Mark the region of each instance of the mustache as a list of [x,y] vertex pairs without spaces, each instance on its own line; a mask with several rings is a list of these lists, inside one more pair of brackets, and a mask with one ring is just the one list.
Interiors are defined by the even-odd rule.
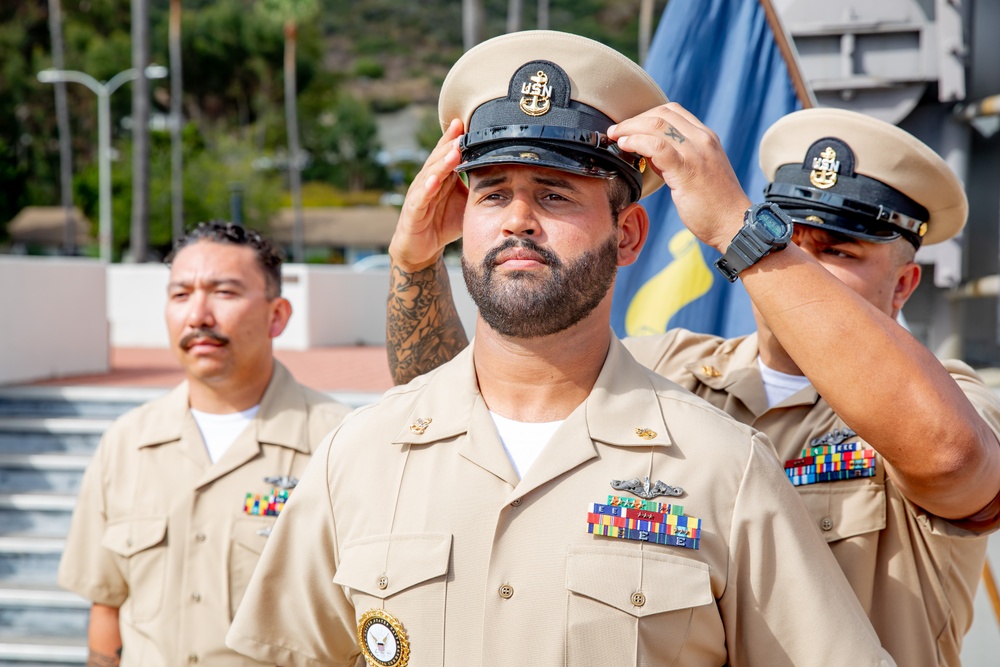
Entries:
[[494,267],[498,256],[503,252],[510,249],[519,247],[532,251],[541,257],[547,265],[557,268],[561,266],[562,262],[556,254],[550,250],[540,246],[530,238],[521,238],[509,237],[500,244],[489,251],[483,259],[483,267],[491,271]]
[[207,328],[198,328],[187,333],[179,342],[179,347],[183,350],[188,350],[193,344],[196,339],[208,339],[221,345],[225,345],[229,343],[230,339],[226,336]]

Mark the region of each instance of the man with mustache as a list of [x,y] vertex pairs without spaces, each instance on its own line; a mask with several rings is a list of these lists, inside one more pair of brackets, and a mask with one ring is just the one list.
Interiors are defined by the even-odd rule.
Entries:
[[272,340],[282,333],[291,315],[291,304],[281,296],[281,256],[267,239],[236,224],[203,222],[178,242],[166,262],[170,267],[166,316],[170,342],[184,369],[186,381],[167,395],[124,414],[106,432],[86,472],[59,571],[59,584],[91,601],[88,666],[127,665],[146,667],[199,663],[215,666],[255,664],[227,648],[223,639],[272,527],[322,436],[338,425],[349,409],[297,383],[272,354]]
[[[666,102],[656,83],[626,57],[592,40],[553,31],[528,31],[501,36],[469,50],[453,67],[442,87],[439,118],[461,118],[468,130],[461,153],[445,142],[435,150],[410,188],[399,224],[410,224],[432,206],[448,208],[464,232],[463,273],[480,309],[476,342],[455,360],[357,412],[325,441],[277,525],[227,637],[228,644],[258,660],[284,665],[626,665],[892,665],[793,488],[787,484],[766,438],[636,363],[609,329],[610,303],[617,267],[636,260],[650,224],[637,199],[663,182],[639,157],[616,150],[603,133],[609,125]],[[452,170],[457,167],[468,179],[468,194]]]
[[[920,280],[920,266],[913,261],[917,247],[947,240],[962,231],[968,210],[962,185],[939,155],[900,128],[858,113],[834,109],[811,109],[790,114],[771,127],[760,144],[761,166],[771,182],[765,199],[780,206],[795,224],[791,235],[740,237],[742,212],[750,206],[712,132],[679,105],[671,104],[617,124],[607,132],[619,147],[651,159],[653,168],[664,172],[681,219],[698,238],[727,255],[721,263],[728,279],[741,278],[753,302],[757,333],[731,340],[680,330],[623,341],[639,361],[743,422],[767,434],[885,646],[900,665],[959,665],[962,639],[972,623],[973,600],[985,557],[987,536],[1000,524],[1000,402],[968,366],[956,361],[941,362],[894,320]],[[433,368],[466,346],[440,257],[445,244],[462,232],[444,206],[465,193],[447,180],[440,197],[428,198],[426,217],[407,218],[399,225],[390,250],[394,263],[388,322],[389,362],[398,383]],[[459,150],[443,156],[437,172],[444,179]],[[448,146],[459,134],[454,127],[441,141]]]

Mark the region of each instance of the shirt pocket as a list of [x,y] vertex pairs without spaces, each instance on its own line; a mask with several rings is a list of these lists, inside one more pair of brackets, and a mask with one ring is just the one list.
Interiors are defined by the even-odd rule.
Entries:
[[444,665],[443,646],[447,576],[450,566],[452,535],[439,533],[399,534],[366,537],[344,544],[333,582],[344,587],[355,609],[357,621],[367,610],[382,609],[400,621],[410,645],[421,645],[421,665]]
[[879,461],[875,477],[819,483],[797,487],[798,492],[806,505],[810,515],[828,543],[879,532],[886,527],[887,503],[883,463]]
[[233,618],[249,584],[250,579],[259,559],[275,521],[275,517],[247,517],[238,519],[232,525],[230,539],[228,577],[230,619]]
[[102,546],[115,554],[129,587],[128,597],[122,607],[122,613],[126,620],[131,616],[132,622],[143,622],[154,618],[161,608],[166,575],[167,555],[167,521],[165,517],[145,517],[128,519],[110,523],[106,526],[101,542]]
[[[666,554],[659,554],[644,550],[587,547],[574,549],[567,554],[566,585],[568,592],[566,637],[567,665],[588,664],[673,664],[688,641],[696,608],[714,603],[709,566],[700,562]],[[699,643],[712,643],[711,637],[696,637]],[[717,643],[725,642],[721,632]]]

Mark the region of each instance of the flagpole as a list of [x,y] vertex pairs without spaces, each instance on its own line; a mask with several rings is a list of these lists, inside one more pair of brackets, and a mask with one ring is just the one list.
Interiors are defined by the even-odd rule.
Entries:
[[802,72],[794,46],[771,0],[759,0],[780,52],[784,60],[797,96],[803,108],[811,108],[817,106],[815,97]]

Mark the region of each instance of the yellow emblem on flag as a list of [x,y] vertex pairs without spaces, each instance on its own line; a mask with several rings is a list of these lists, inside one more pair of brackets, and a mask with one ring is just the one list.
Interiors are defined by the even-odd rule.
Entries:
[[680,309],[706,294],[712,286],[713,276],[704,258],[697,238],[686,228],[671,237],[668,247],[674,260],[644,284],[634,296],[627,310],[625,321],[627,335],[636,336],[662,333],[666,331],[667,323]]

